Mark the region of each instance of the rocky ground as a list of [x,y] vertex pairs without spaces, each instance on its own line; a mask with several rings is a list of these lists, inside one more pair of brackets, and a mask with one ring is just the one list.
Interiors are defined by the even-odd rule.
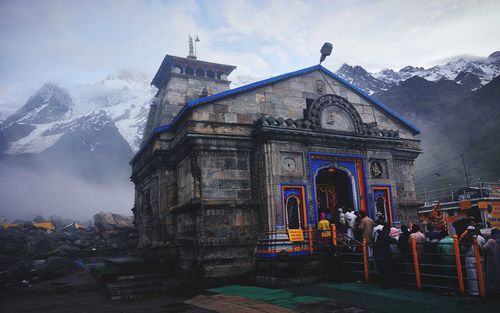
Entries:
[[137,243],[137,237],[130,218],[115,215],[108,213],[96,214],[94,221],[96,227],[86,228],[66,227],[53,230],[38,229],[27,223],[14,228],[0,229],[0,290],[16,288],[26,288],[44,281],[61,277],[82,270],[87,269],[90,264],[98,262],[106,257],[129,255],[134,251]]

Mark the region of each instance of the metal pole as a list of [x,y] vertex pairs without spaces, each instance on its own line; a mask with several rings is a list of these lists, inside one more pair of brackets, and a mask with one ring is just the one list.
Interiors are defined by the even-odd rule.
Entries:
[[313,253],[313,248],[312,227],[310,226],[308,231],[309,235],[309,247],[310,255],[314,254]]
[[458,242],[458,237],[459,236],[455,235],[453,237],[454,245],[455,257],[457,273],[457,276],[459,288],[460,293],[463,294],[465,293],[463,277],[461,260],[460,256],[460,252]]
[[337,225],[333,224],[331,225],[332,241],[332,245],[335,246],[337,245],[336,227],[336,226]]
[[478,179],[480,191],[480,197],[483,198],[482,182],[481,180],[482,179]]
[[365,282],[368,283],[369,281],[369,267],[368,260],[367,247],[367,243],[366,239],[363,239],[362,246],[363,259],[364,269],[364,274]]
[[[441,173],[437,173],[434,175],[436,175],[438,182],[438,189],[440,186],[441,192],[441,197],[445,198],[444,197],[444,190],[443,177],[439,174]],[[440,200],[442,201],[445,199]]]
[[424,189],[424,194],[426,204],[428,201],[427,195],[427,191],[425,187]]
[[412,237],[411,241],[413,258],[415,271],[416,279],[416,284],[418,289],[421,290],[421,280],[419,267],[419,263],[417,251],[416,246],[417,246],[416,239],[415,237]]
[[441,196],[443,197],[443,201],[445,196],[444,180],[442,176],[438,176],[440,177],[441,185]]
[[452,186],[453,185],[449,184],[450,192],[450,197],[451,197],[450,201],[451,201],[455,200],[453,198],[453,193]]
[[471,187],[470,186],[469,178],[467,173],[464,157],[462,153],[461,156],[463,162],[464,172],[467,184],[467,187]]

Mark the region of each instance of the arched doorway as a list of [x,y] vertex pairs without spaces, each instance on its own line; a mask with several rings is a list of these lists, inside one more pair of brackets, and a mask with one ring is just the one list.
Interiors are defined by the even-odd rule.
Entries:
[[335,216],[337,216],[337,210],[340,208],[347,208],[351,209],[355,208],[352,182],[351,178],[345,170],[339,169],[331,166],[319,170],[316,175],[315,179],[316,187],[316,197],[318,220],[323,212],[326,214],[328,220],[333,221]]
[[375,209],[375,213],[380,213],[386,222],[392,224],[393,222],[392,201],[392,197],[391,186],[376,185],[372,186],[373,198],[373,205]]
[[306,198],[305,189],[305,185],[281,185],[282,192],[283,224],[286,229],[304,229],[308,226]]
[[286,224],[288,229],[297,229],[302,227],[301,214],[300,210],[299,203],[300,202],[298,198],[294,196],[289,196],[286,202],[287,221]]
[[386,213],[386,199],[382,196],[378,196],[376,199],[376,212],[382,214],[384,220],[387,220]]

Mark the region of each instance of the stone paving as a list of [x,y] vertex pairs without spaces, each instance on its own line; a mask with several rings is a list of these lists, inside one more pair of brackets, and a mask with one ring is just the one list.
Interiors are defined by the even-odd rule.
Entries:
[[243,297],[218,294],[210,296],[200,295],[184,302],[187,304],[193,305],[200,308],[211,310],[221,313],[257,313],[261,312],[268,313],[292,313],[296,311],[268,303]]

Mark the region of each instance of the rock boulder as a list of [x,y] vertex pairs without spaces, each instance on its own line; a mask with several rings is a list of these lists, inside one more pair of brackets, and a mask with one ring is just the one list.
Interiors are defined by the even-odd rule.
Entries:
[[132,230],[134,226],[133,225],[133,221],[132,217],[125,216],[117,214],[109,213],[100,213],[94,215],[94,224],[96,228],[99,232],[117,231],[126,230]]

